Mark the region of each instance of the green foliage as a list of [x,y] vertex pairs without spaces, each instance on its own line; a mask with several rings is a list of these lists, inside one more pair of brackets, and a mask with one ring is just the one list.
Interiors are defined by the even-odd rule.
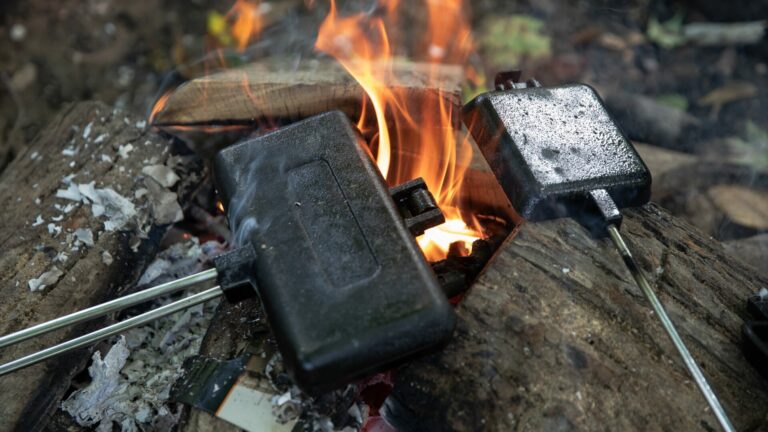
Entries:
[[660,46],[665,49],[672,49],[686,43],[686,39],[683,33],[683,23],[684,17],[682,13],[678,13],[671,19],[662,23],[655,17],[651,17],[648,23],[647,34],[648,38]]
[[486,59],[492,67],[504,67],[515,66],[526,60],[537,60],[549,57],[551,53],[551,39],[544,31],[544,22],[534,17],[526,15],[510,15],[508,16],[495,16],[487,18],[484,22],[479,35],[479,42]]
[[663,94],[656,97],[657,102],[663,105],[683,111],[687,111],[689,106],[689,101],[685,96],[680,94],[671,93],[669,94]]

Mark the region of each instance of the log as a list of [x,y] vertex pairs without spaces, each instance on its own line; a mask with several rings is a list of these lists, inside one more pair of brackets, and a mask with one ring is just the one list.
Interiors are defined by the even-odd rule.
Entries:
[[[592,239],[585,230],[570,219],[562,219],[535,224],[527,222],[502,246],[456,311],[460,317],[454,338],[442,352],[412,362],[397,373],[394,390],[385,407],[387,417],[403,431],[424,430],[459,431],[566,430],[720,430],[717,423],[655,316],[608,239]],[[745,361],[740,350],[740,328],[746,316],[746,298],[768,283],[767,279],[725,253],[722,245],[653,204],[626,211],[623,232],[646,274],[652,275],[656,291],[738,430],[757,430],[768,426],[768,390],[756,371]]]
[[[747,165],[705,159],[701,159],[693,163],[680,165],[654,178],[653,199],[676,215],[685,218],[698,228],[720,240],[729,240],[752,236],[765,231],[764,221],[760,220],[764,215],[766,204],[765,200],[768,192],[768,172],[755,169]],[[752,202],[744,209],[746,201]]]
[[[182,216],[179,202],[184,204],[203,179],[203,166],[197,157],[181,154],[160,136],[145,130],[145,122],[100,103],[85,102],[67,106],[21,155],[9,165],[0,178],[0,199],[4,212],[0,238],[0,334],[6,334],[115,297],[131,288],[153,256],[169,224]],[[90,357],[90,349],[82,349],[0,378],[0,430],[41,430],[69,387],[72,377],[84,368]],[[65,329],[0,350],[0,362],[6,362],[99,327],[109,321],[102,319]],[[155,180],[159,173],[167,174]]]
[[[353,117],[359,115],[365,98],[365,91],[350,74],[338,63],[331,59],[305,61],[297,68],[286,64],[285,60],[273,59],[239,68],[227,70],[187,82],[169,94],[153,118],[153,124],[160,127],[226,124],[249,124],[258,119],[299,119],[334,109],[338,109]],[[406,92],[405,99],[414,103],[414,108],[407,111],[415,114],[425,98],[434,97],[447,98],[450,104],[460,104],[460,96],[463,73],[459,66],[434,65],[404,62],[395,62],[392,66],[394,81],[386,84],[395,91]],[[386,66],[374,66],[374,70],[380,70]]]
[[[459,320],[454,339],[440,352],[418,359],[396,371],[395,389],[385,405],[386,417],[404,431],[525,430],[718,430],[717,424],[638,288],[608,239],[594,239],[580,226],[568,218],[535,224],[525,223],[506,241],[457,309]],[[720,244],[653,204],[643,208],[627,210],[622,230],[678,328],[739,430],[755,430],[768,425],[768,391],[757,373],[744,361],[740,349],[740,327],[746,315],[745,299],[768,282],[753,269],[730,257]],[[238,356],[254,337],[252,322],[265,323],[256,303],[235,307],[222,302],[201,350],[205,355],[222,359]],[[193,409],[187,415],[182,431],[225,430],[225,422]]]

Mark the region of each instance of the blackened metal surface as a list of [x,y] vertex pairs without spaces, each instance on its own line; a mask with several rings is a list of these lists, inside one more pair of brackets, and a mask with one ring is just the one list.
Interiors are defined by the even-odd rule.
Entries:
[[454,316],[429,266],[403,221],[384,182],[357,132],[341,112],[330,112],[224,150],[215,159],[215,180],[227,211],[236,245],[252,243],[256,250],[256,283],[285,362],[299,386],[311,391],[328,389],[447,341],[454,326]]
[[254,277],[255,269],[256,254],[251,244],[247,244],[220,255],[214,258],[214,263],[217,273],[217,282],[229,302],[236,303],[247,298],[253,297],[257,294]]
[[403,218],[406,225],[414,236],[422,235],[426,230],[441,224],[445,222],[445,218],[436,201],[427,186],[423,178],[417,178],[390,189],[391,195]]
[[584,85],[568,85],[563,87],[517,89],[483,94],[465,106],[463,114],[464,120],[516,210],[526,219],[539,220],[571,215],[582,210],[586,194],[592,190],[605,189],[619,207],[642,205],[650,199],[651,174],[634,149],[607,112],[599,97],[591,87]]
[[224,361],[198,356],[186,360],[184,367],[185,373],[175,384],[171,393],[171,400],[187,404],[215,415],[229,393],[230,388],[235,385],[240,375],[245,369],[251,354],[246,354],[231,360]]

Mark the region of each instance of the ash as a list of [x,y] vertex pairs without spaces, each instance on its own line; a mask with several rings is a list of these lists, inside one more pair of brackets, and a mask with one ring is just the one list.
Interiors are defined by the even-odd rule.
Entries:
[[[182,372],[181,366],[185,359],[197,353],[215,309],[217,302],[209,302],[164,318],[142,327],[130,330],[120,336],[103,358],[99,352],[94,353],[88,371],[92,381],[85,387],[76,391],[62,403],[61,408],[72,416],[80,426],[95,427],[97,431],[111,431],[116,423],[123,432],[169,430],[177,423],[182,408],[169,402],[169,394],[172,386]],[[210,259],[223,251],[222,245],[216,242],[208,242],[201,245],[195,237],[185,242],[176,244],[160,253],[141,278],[140,283],[155,285],[209,268]],[[156,300],[153,308],[169,303],[172,299]]]

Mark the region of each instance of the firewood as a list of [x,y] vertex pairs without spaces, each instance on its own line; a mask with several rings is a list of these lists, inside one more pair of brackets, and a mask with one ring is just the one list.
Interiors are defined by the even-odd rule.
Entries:
[[[583,227],[568,219],[523,224],[499,250],[457,308],[459,319],[454,338],[442,351],[414,361],[395,371],[395,388],[385,407],[385,415],[404,431],[525,430],[675,430],[718,429],[716,421],[646,301],[608,239],[593,239]],[[745,313],[745,299],[768,283],[767,279],[725,252],[721,244],[651,203],[643,208],[626,210],[623,232],[689,347],[740,431],[766,427],[765,407],[768,403],[768,393],[756,371],[747,364],[740,351],[740,329]],[[242,354],[249,343],[260,344],[270,336],[254,333],[252,322],[265,323],[257,305],[231,306],[223,303],[201,349],[204,355],[225,360]],[[190,410],[183,431],[216,431],[226,423],[196,410]]]
[[[172,92],[167,98],[153,120],[154,124],[161,127],[185,125],[200,125],[249,123],[257,119],[272,119],[276,118],[299,119],[337,108],[354,117],[359,115],[365,96],[363,89],[351,75],[338,63],[331,59],[304,61],[298,68],[284,69],[286,61],[270,60],[224,71],[189,81]],[[387,84],[397,91],[406,91],[406,100],[415,104],[407,112],[418,113],[425,97],[447,97],[452,104],[460,104],[460,95],[463,73],[459,66],[434,65],[404,62],[395,62],[392,66],[394,80]],[[378,71],[386,67],[374,65],[373,69]],[[435,78],[434,83],[427,79],[431,76]]]
[[[608,239],[594,239],[573,220],[563,219],[524,225],[498,252],[457,310],[460,319],[453,341],[441,352],[414,362],[399,371],[386,410],[401,431],[424,430],[460,431],[469,430],[717,430],[718,424],[647,303]],[[655,288],[738,430],[765,428],[768,393],[757,372],[746,362],[740,350],[740,329],[745,316],[746,298],[767,284],[768,280],[724,252],[723,246],[653,204],[626,211],[623,231],[646,273],[655,279]]]
[[[145,130],[145,123],[100,103],[85,102],[67,106],[20,156],[7,167],[0,178],[0,201],[5,213],[0,233],[0,334],[6,334],[111,299],[131,288],[151,260],[168,225],[182,216],[181,207],[202,180],[202,164],[195,156],[175,156],[167,141]],[[71,384],[72,377],[84,367],[90,357],[89,349],[83,349],[13,373],[0,379],[0,420],[0,430],[41,430]],[[100,319],[40,337],[0,350],[0,364],[102,326],[109,321]],[[163,186],[143,171],[166,174]]]

